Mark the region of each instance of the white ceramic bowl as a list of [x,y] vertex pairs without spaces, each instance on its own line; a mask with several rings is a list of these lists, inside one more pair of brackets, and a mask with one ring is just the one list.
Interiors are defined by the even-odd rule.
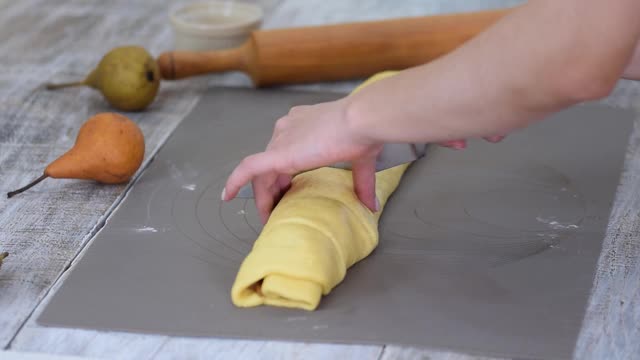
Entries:
[[190,4],[171,11],[169,15],[174,32],[176,49],[198,51],[232,48],[241,45],[249,36],[251,32],[261,26],[263,15],[262,9],[258,6],[231,0],[227,1],[212,1]]

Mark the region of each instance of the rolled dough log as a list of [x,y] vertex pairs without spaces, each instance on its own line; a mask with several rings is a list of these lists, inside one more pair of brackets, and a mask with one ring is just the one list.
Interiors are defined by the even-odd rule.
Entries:
[[[378,244],[378,221],[385,204],[398,185],[409,164],[405,164],[376,173],[376,193],[382,210],[374,214],[362,204],[354,193],[351,171],[326,167],[300,174],[293,179],[292,185],[273,212],[250,252],[241,265],[231,291],[232,302],[239,307],[249,307],[265,305],[316,310],[322,295],[326,295],[345,278],[347,269],[370,254]],[[371,78],[357,89],[394,73],[386,71]]]

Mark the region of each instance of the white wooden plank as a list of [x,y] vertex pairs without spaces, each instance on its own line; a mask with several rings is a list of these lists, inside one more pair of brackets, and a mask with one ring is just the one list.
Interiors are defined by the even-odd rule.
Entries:
[[[640,357],[640,288],[640,224],[640,130],[638,126],[640,119],[639,112],[636,128],[630,140],[630,146],[625,170],[610,219],[607,234],[600,257],[591,296],[574,355],[578,359],[631,359]],[[614,106],[637,109],[640,104],[640,82],[621,81],[613,94],[604,102]]]
[[144,335],[114,332],[105,332],[69,329],[59,329],[38,327],[29,325],[25,327],[12,345],[12,349],[16,350],[59,355],[70,355],[88,357],[116,359],[150,359],[163,345],[169,338],[164,336]]
[[[131,44],[143,44],[153,55],[167,49],[172,37],[170,28],[166,24],[166,12],[169,2],[88,2],[82,1],[54,2],[34,0],[21,2],[2,3],[3,10],[0,14],[0,176],[0,190],[4,193],[20,186],[40,175],[47,164],[72,146],[79,126],[91,115],[104,111],[113,111],[94,90],[86,89],[70,89],[53,92],[42,90],[39,86],[45,82],[82,78],[92,69],[106,51],[116,46]],[[10,199],[0,195],[0,249],[11,253],[4,263],[0,275],[0,347],[6,347],[60,274],[92,235],[93,229],[102,222],[114,203],[121,197],[126,186],[101,186],[87,181],[55,180],[49,179],[26,193]],[[188,81],[164,83],[155,103],[146,112],[126,114],[143,129],[147,147],[146,162],[196,102],[209,79],[204,77]],[[221,83],[237,81],[219,77]]]
[[354,21],[367,21],[410,16],[420,16],[434,14],[481,10],[514,6],[525,2],[521,0],[488,0],[476,1],[454,0],[410,0],[394,1],[372,0],[352,0],[348,1],[330,0],[307,0],[303,1],[289,0],[283,2],[264,23],[264,28],[279,28],[285,26],[302,26],[331,24]]
[[431,350],[407,347],[391,346],[386,346],[379,360],[454,360],[498,360],[498,358],[482,357],[459,353]]
[[195,339],[171,339],[156,353],[155,360],[171,360],[177,356],[192,359],[232,360],[241,359],[262,359],[266,360],[277,359],[300,360],[347,359],[368,359],[373,360],[378,358],[382,351],[382,347],[374,346],[340,345],[328,344],[314,344],[279,342],[274,342],[226,340],[218,340],[214,341]]
[[[156,54],[170,46],[171,34],[166,22],[167,2],[85,1],[47,2],[40,0],[0,3],[0,102],[0,191],[9,190],[38,175],[44,165],[70,146],[78,126],[93,112],[110,110],[91,90],[52,93],[32,92],[41,82],[83,75],[109,48],[125,43],[141,43]],[[9,202],[0,197],[0,249],[13,252],[0,272],[0,344],[7,346],[48,290],[52,283],[86,243],[93,227],[100,222],[125,187],[104,187],[73,181],[45,182],[30,193]],[[639,353],[640,285],[640,246],[638,236],[640,167],[636,149],[619,196],[601,258],[595,287],[576,352],[577,358],[632,358]],[[322,357],[371,358],[380,352],[380,347],[317,345],[271,342],[253,342],[209,339],[186,339],[157,336],[45,328],[37,326],[32,318],[12,343],[12,348],[41,352],[119,358],[181,358],[185,355],[210,358],[223,353],[235,358]],[[415,0],[402,2],[317,0],[307,1],[287,0],[266,19],[265,27],[279,27],[469,10],[512,5],[519,1],[489,0],[476,2],[435,0]],[[199,93],[208,83],[250,85],[245,75],[231,74],[165,84],[159,97],[149,113],[131,115],[143,128],[151,154],[198,99]],[[381,357],[385,359],[449,358],[466,359],[465,355],[389,346]],[[636,106],[640,92],[636,83],[623,82],[607,102],[620,106]],[[351,90],[354,82],[320,84],[301,88]],[[264,0],[264,4],[273,9],[280,0]],[[639,142],[634,134],[633,143]]]
[[70,356],[66,356],[50,355],[38,353],[28,352],[4,351],[0,350],[0,359],[7,360],[90,360],[90,358],[84,357]]

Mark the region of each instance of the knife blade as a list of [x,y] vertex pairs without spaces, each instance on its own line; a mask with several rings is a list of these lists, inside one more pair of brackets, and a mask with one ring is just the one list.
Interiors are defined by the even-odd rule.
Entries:
[[[383,149],[376,160],[376,172],[384,170],[407,163],[415,161],[421,158],[426,154],[427,144],[388,143],[390,144],[384,144]],[[250,182],[241,188],[236,198],[243,199],[250,199],[255,198],[251,184]],[[330,165],[329,167],[342,169],[351,170],[351,164],[347,162],[341,162]]]

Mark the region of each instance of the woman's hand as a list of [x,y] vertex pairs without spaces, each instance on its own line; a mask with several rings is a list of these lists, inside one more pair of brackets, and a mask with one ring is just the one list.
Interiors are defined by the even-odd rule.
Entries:
[[635,21],[640,10],[640,2],[633,0],[607,2],[596,0],[575,0],[559,1],[547,0],[526,3],[480,34],[448,54],[427,64],[403,71],[399,74],[372,84],[356,94],[334,102],[294,108],[289,114],[278,121],[272,138],[265,151],[245,158],[228,179],[222,200],[233,199],[241,187],[252,180],[255,198],[262,220],[266,221],[271,210],[297,173],[339,162],[352,162],[355,193],[370,210],[377,210],[375,198],[375,160],[384,143],[413,142],[440,143],[453,148],[464,148],[466,143],[457,139],[480,137],[496,142],[500,137],[486,137],[524,128],[548,115],[578,103],[607,96],[632,60],[640,35],[640,22]]
[[[466,148],[467,147],[467,143],[465,139],[461,139],[459,140],[455,140],[442,142],[438,144],[438,145],[456,150],[461,150]],[[494,136],[484,137],[483,139],[489,142],[493,143],[497,143],[503,140],[506,136],[504,135],[496,135]]]
[[[274,206],[289,187],[293,176],[301,172],[341,162],[351,162],[355,192],[364,205],[373,211],[377,211],[379,206],[375,197],[375,161],[383,145],[354,132],[348,121],[347,115],[348,97],[340,100],[311,106],[301,106],[292,108],[289,114],[277,121],[272,137],[265,151],[246,157],[232,173],[228,179],[221,199],[227,201],[233,199],[241,187],[251,181],[256,205],[263,223],[267,220]],[[466,140],[454,140],[441,143],[439,145],[455,149],[462,149],[466,147]],[[500,141],[504,136],[486,137],[485,139],[492,142]]]
[[354,132],[347,117],[348,97],[336,101],[307,106],[294,107],[287,115],[277,121],[272,137],[265,151],[246,157],[229,176],[221,199],[227,202],[236,196],[241,187],[251,181],[257,208],[263,222],[266,222],[274,206],[290,185],[292,177],[298,173],[340,162],[351,162],[355,191],[363,204],[373,211],[377,211],[379,206],[375,197],[375,161],[383,145]]

